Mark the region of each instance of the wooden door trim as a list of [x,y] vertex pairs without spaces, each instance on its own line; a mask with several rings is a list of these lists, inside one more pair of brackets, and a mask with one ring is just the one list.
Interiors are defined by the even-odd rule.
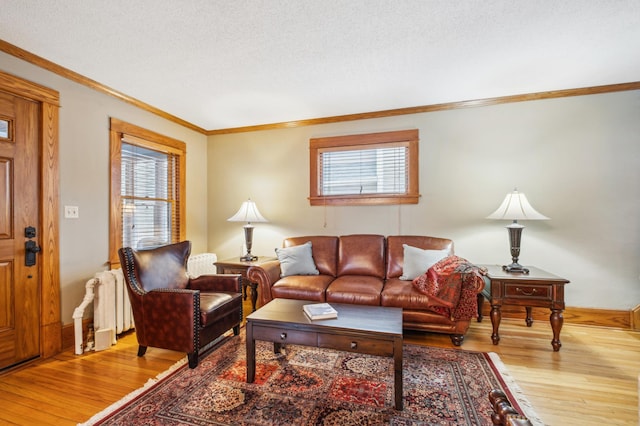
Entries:
[[41,270],[40,315],[40,358],[47,358],[57,354],[62,350],[62,335],[60,287],[59,222],[59,92],[0,71],[0,90],[40,103],[41,124],[40,131],[40,189],[40,215],[38,227],[40,244],[42,249],[40,254]]

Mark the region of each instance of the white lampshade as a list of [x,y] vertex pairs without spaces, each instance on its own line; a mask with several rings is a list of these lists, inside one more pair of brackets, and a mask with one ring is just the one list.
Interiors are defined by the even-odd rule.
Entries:
[[228,221],[237,222],[245,222],[249,223],[254,222],[268,222],[268,220],[261,215],[255,203],[249,199],[249,200],[243,202],[240,208],[237,213],[228,219]]
[[519,220],[548,220],[549,218],[543,215],[534,209],[528,201],[524,193],[519,193],[516,188],[514,191],[506,195],[506,196],[499,208],[487,217],[488,219]]

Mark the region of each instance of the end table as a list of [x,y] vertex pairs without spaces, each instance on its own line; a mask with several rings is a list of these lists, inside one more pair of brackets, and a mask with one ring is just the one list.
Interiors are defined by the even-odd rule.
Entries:
[[224,274],[240,274],[242,278],[242,282],[244,294],[244,298],[246,301],[248,290],[248,286],[251,290],[251,295],[252,311],[256,311],[257,294],[257,283],[254,283],[248,280],[247,276],[247,272],[250,267],[256,265],[277,259],[274,257],[259,256],[257,260],[251,261],[243,261],[238,257],[231,258],[216,262],[215,264],[217,268],[217,273]]
[[535,267],[526,267],[530,270],[528,274],[504,271],[500,265],[483,265],[487,270],[486,278],[490,282],[478,296],[478,322],[482,322],[482,305],[485,297],[491,304],[491,311],[490,315],[493,329],[492,338],[493,345],[497,345],[500,339],[499,330],[501,319],[501,305],[513,305],[524,306],[526,310],[526,323],[529,328],[533,323],[531,312],[531,307],[547,307],[551,309],[550,322],[553,332],[553,339],[551,343],[554,351],[559,351],[561,344],[559,335],[563,324],[563,311],[565,307],[564,296],[564,286],[570,281]]

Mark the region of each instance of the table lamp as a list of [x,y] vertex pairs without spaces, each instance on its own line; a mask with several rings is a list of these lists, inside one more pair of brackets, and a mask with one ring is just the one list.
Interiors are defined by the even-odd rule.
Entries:
[[247,224],[243,226],[244,230],[245,242],[247,253],[239,259],[242,261],[253,261],[258,259],[258,257],[251,254],[253,228],[252,222],[269,222],[260,213],[255,203],[249,199],[243,202],[238,212],[227,220],[233,222],[247,222]]
[[541,214],[534,209],[528,201],[524,193],[519,193],[516,187],[513,192],[509,193],[497,210],[487,217],[489,219],[514,220],[511,224],[505,227],[508,229],[512,260],[512,264],[503,266],[504,271],[528,274],[529,270],[518,263],[520,251],[521,235],[524,226],[518,223],[518,220],[548,220],[549,218]]

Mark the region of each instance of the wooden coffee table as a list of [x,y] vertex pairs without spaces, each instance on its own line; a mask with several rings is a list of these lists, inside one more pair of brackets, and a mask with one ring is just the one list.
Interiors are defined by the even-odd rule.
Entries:
[[255,378],[255,340],[270,341],[274,343],[274,351],[278,354],[283,344],[291,344],[331,349],[382,356],[394,357],[394,385],[396,410],[403,410],[402,371],[403,355],[402,308],[341,304],[330,303],[338,312],[338,318],[312,321],[303,313],[302,305],[315,302],[285,299],[275,299],[246,317],[247,382],[252,383]]

